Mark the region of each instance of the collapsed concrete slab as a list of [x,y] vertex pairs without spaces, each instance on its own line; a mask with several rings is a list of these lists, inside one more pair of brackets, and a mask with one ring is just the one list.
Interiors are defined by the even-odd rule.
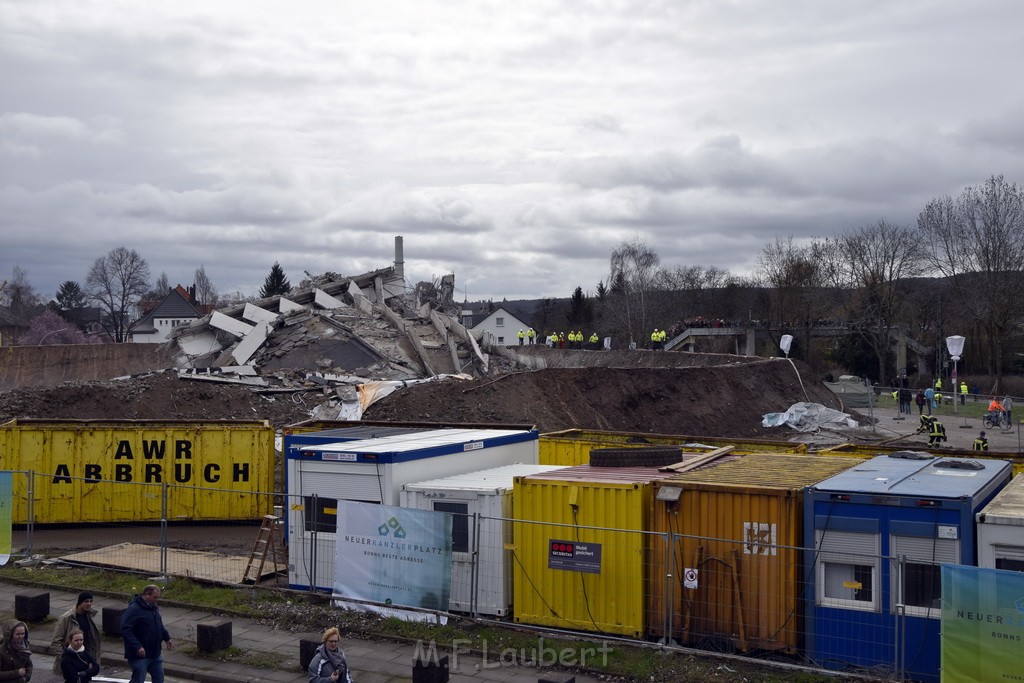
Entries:
[[[218,309],[208,316],[175,330],[166,344],[175,355],[176,366],[181,369],[252,367],[258,377],[290,370],[321,372],[326,388],[347,404],[356,399],[356,385],[371,381],[411,381],[438,375],[465,374],[474,376],[487,372],[488,358],[465,328],[454,319],[455,309],[449,303],[448,310],[435,300],[420,301],[415,291],[409,291],[398,268],[385,268],[349,278],[330,273],[309,277],[286,296],[275,296]],[[248,381],[239,376],[233,376],[232,382]]]

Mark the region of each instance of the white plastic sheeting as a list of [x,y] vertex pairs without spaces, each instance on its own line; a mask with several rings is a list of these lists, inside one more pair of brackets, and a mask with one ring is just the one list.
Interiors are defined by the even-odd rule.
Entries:
[[[359,384],[357,388],[359,400],[358,410],[360,414],[356,417],[348,419],[361,419],[361,413],[374,402],[400,389],[416,384],[441,381],[448,379],[470,380],[473,376],[465,374],[441,374],[426,379],[398,381],[375,381]],[[347,406],[348,410],[352,411],[352,406]]]
[[810,432],[825,428],[854,428],[858,426],[856,421],[849,414],[815,403],[801,402],[792,405],[785,413],[769,413],[763,416],[762,427],[774,427],[787,425],[797,431],[804,432]]

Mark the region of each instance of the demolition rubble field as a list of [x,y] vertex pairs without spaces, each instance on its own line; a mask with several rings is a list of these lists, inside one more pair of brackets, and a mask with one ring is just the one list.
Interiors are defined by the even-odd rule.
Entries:
[[[534,425],[543,432],[576,428],[650,433],[785,439],[793,435],[792,430],[763,428],[760,421],[767,412],[783,412],[795,402],[809,401],[840,409],[837,397],[808,376],[802,365],[779,358],[710,367],[604,367],[558,368],[514,372],[472,380],[449,379],[408,386],[370,405],[362,419],[371,421]],[[333,393],[295,384],[294,391],[262,392],[246,386],[182,379],[172,371],[128,379],[65,383],[47,387],[22,388],[0,393],[0,423],[14,418],[138,420],[267,420],[277,429],[309,418],[330,419]]]

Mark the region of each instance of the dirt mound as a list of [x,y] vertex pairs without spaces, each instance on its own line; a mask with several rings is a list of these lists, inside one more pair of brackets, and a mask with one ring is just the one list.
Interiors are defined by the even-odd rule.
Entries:
[[780,358],[738,365],[690,368],[554,368],[506,375],[499,378],[464,381],[454,380],[413,386],[370,405],[364,415],[365,420],[535,424],[543,432],[577,428],[635,432],[719,436],[784,438],[790,434],[760,426],[764,413],[786,411],[794,402],[809,401],[840,409],[839,399],[817,382],[802,380],[797,371],[799,365]]
[[[778,358],[752,362],[707,367],[661,368],[628,367],[550,368],[475,380],[449,380],[413,385],[372,404],[364,414],[364,420],[445,423],[535,424],[542,432],[576,428],[632,432],[782,439],[792,436],[788,431],[761,427],[764,413],[786,411],[794,402],[809,401],[840,409],[838,398],[816,381],[808,381],[804,365]],[[299,391],[292,393],[260,394],[251,387],[179,378],[175,371],[127,379],[91,382],[71,382],[44,388],[26,388],[0,393],[0,423],[13,418],[145,420],[267,420],[277,428],[311,418],[313,410],[333,396],[333,392]],[[319,414],[317,419],[333,419],[329,414]]]
[[310,409],[316,405],[316,399],[310,398],[305,402],[292,398],[292,394],[264,396],[245,386],[179,379],[176,372],[171,371],[137,378],[91,382],[71,382],[43,388],[26,388],[0,393],[0,424],[14,418],[144,420],[186,420],[203,421],[268,419],[276,428],[308,419]]

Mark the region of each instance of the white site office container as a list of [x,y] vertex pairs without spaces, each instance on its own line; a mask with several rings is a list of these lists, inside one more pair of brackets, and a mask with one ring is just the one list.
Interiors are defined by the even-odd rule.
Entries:
[[1017,476],[989,503],[977,514],[978,566],[984,568],[1002,569],[1016,571],[1024,571],[1024,473]]
[[517,463],[536,464],[538,460],[538,433],[534,430],[448,428],[434,429],[353,441],[315,444],[295,449],[286,454],[285,489],[288,495],[286,532],[289,552],[289,583],[292,588],[329,590],[333,589],[337,500],[344,500],[397,505],[403,484]]
[[401,495],[401,507],[453,513],[452,579],[449,610],[506,617],[513,606],[511,556],[505,545],[513,543],[511,518],[514,477],[542,473],[561,468],[552,465],[515,464],[403,485]]

